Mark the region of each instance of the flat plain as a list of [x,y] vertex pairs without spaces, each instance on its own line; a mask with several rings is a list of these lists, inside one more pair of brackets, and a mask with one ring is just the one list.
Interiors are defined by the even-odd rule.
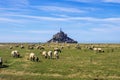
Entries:
[[[120,44],[61,44],[34,44],[34,46],[40,45],[44,47],[44,49],[35,49],[37,48],[32,49],[28,49],[28,45],[32,45],[27,43],[21,44],[25,46],[24,47],[22,50],[20,47],[21,43],[17,44],[8,43],[4,44],[0,44],[0,57],[2,57],[3,61],[3,66],[0,67],[0,80],[120,80]],[[59,54],[59,59],[46,59],[41,55],[44,50],[48,51],[50,50],[54,51],[52,50],[56,47],[61,48],[62,52],[60,53]],[[40,61],[38,62],[31,61],[26,58],[28,58],[28,54],[26,54],[31,52],[34,52],[39,58]],[[21,56],[20,58],[13,58],[11,55],[11,51],[13,51],[14,50],[18,50]],[[97,52],[88,48],[92,46],[101,48],[105,52]],[[12,46],[13,48],[11,49],[8,47]],[[19,45],[17,48],[16,45]]]

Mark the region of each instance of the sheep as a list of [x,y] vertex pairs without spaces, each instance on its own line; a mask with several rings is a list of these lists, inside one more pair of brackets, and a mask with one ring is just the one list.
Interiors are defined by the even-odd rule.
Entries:
[[59,48],[57,49],[58,48],[54,49],[54,57],[55,55],[56,59],[59,59],[59,51],[61,54],[61,50]]
[[97,48],[93,48],[94,51],[97,51],[99,49]]
[[95,48],[89,47],[88,48],[89,50],[93,50]]
[[42,46],[38,49],[42,50],[46,49]]
[[20,57],[20,55],[18,51],[16,50],[15,50],[11,52],[11,55],[14,57],[18,57],[16,58]]
[[39,44],[37,47],[36,45],[36,49],[39,49],[40,48]]
[[16,43],[15,47],[19,47],[18,43],[17,45]]
[[30,56],[29,57],[31,61],[35,61],[35,54],[34,53],[30,53]]
[[43,51],[42,53],[42,57],[43,55],[46,59],[48,55],[47,52],[47,51]]
[[76,44],[75,47],[77,49],[81,49],[80,45],[78,44]]
[[64,46],[61,46],[61,49],[64,49]]
[[44,50],[45,48],[42,46],[37,46],[36,49]]
[[54,56],[57,58],[55,59],[59,59],[58,51],[54,51]]
[[22,45],[19,47],[22,49],[24,49],[24,46]]
[[98,52],[103,52],[105,51],[100,48],[98,48]]
[[2,59],[2,58],[0,56],[0,66],[2,66],[2,62],[3,64]]
[[61,52],[61,49],[57,48],[54,48],[54,52],[55,51]]
[[9,49],[13,49],[13,46],[10,46]]
[[28,49],[32,49],[30,50],[34,49],[34,47],[29,45],[28,48]]
[[77,49],[81,49],[82,48],[78,45],[74,47]]
[[60,49],[58,48],[54,48],[54,51]]
[[49,58],[52,59],[52,51],[48,51],[48,53],[47,53]]
[[100,48],[93,48],[94,51],[99,52],[103,52],[105,51]]
[[37,61],[38,63],[39,59],[35,54],[36,53],[30,53],[29,57],[31,61]]

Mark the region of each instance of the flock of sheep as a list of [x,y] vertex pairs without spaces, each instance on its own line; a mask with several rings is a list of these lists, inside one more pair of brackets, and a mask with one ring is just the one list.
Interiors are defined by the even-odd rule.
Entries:
[[[59,53],[61,53],[61,51],[64,47],[63,46],[60,48],[57,47],[53,49],[55,50],[53,51],[49,50],[51,51],[46,51],[43,49],[46,49],[42,46],[36,46],[36,49],[38,49],[42,50],[42,51],[41,55],[45,58],[48,59],[46,58],[50,59],[54,58],[59,59]],[[30,52],[32,53],[27,53],[27,59],[33,61],[38,61],[36,62],[40,61],[39,58],[34,54],[36,53]],[[89,46],[85,48],[91,50],[101,53],[102,52],[103,52],[105,51],[101,49],[103,48],[97,48],[93,46]],[[18,50],[14,50],[12,51],[11,52],[11,56],[17,58],[21,57],[21,56]],[[34,49],[35,47],[34,45],[30,45],[29,44],[28,49]],[[19,45],[21,46],[17,45],[14,47],[21,47],[19,48],[24,49],[25,48],[24,45]],[[82,48],[78,45],[76,45],[75,47],[76,49],[80,49]],[[0,56],[0,65],[2,65],[2,59]],[[11,49],[13,49],[13,46],[8,47]],[[70,48],[69,44],[67,47]],[[53,58],[53,56],[54,56],[54,57]]]
[[[53,57],[52,56],[54,55],[54,58],[59,59],[59,53],[61,53],[61,49],[57,48],[54,48],[54,52],[50,51],[48,51],[48,52],[44,50],[41,55],[45,57],[46,58],[52,59]],[[29,56],[30,57],[26,59],[33,61],[37,61],[38,63],[39,59],[35,54],[36,53],[30,52],[32,53],[27,53]],[[11,52],[11,56],[14,57],[19,58],[20,57],[20,53],[16,50],[14,50]],[[37,49],[45,49],[43,47],[39,46],[37,46]],[[28,46],[28,49],[33,49],[33,47],[32,46]],[[22,45],[19,47],[22,49],[25,47]],[[10,46],[10,49],[14,48]]]
[[[42,53],[42,57],[43,56],[46,58],[52,59],[52,51],[48,51],[47,53],[47,51],[43,51]],[[61,50],[59,48],[55,48],[54,50],[54,54],[53,52],[55,58],[58,59],[59,59],[59,53],[61,53]]]
[[[59,59],[59,53],[61,53],[61,49],[57,48],[54,48],[54,51],[51,50],[47,52],[43,46],[37,46],[35,47],[34,45],[30,45],[29,44],[28,49],[34,49],[34,48],[42,50],[41,56],[42,55],[45,59],[49,58],[47,59],[54,59],[52,58]],[[38,56],[36,56],[36,54],[32,52],[28,53],[26,53],[27,55],[27,60],[39,62],[40,60]],[[12,50],[11,52],[11,56],[15,58],[20,58],[21,56],[20,52],[17,50]],[[25,48],[24,45],[15,45],[15,47],[21,47],[19,48],[23,49]],[[2,58],[1,56],[0,58],[0,65],[1,67],[3,63]],[[13,49],[14,47],[12,46],[10,46],[9,49]]]

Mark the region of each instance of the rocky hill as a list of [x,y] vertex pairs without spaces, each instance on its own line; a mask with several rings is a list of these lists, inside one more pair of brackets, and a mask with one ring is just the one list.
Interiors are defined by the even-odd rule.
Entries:
[[75,41],[67,36],[67,34],[66,34],[61,30],[59,30],[61,31],[56,34],[52,36],[54,37],[47,42],[49,43],[53,42],[60,43],[77,43],[77,41]]

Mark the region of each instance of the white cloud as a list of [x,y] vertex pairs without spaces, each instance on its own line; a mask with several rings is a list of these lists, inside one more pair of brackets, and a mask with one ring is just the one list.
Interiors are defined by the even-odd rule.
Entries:
[[78,2],[87,3],[95,3],[104,2],[101,0],[65,0],[68,1]]
[[112,37],[118,36],[120,31],[120,27],[116,26],[113,25],[112,28],[110,24],[107,24],[105,27],[103,24],[103,26],[91,28],[91,30],[89,32],[91,33],[92,32],[96,35],[100,35],[101,37],[104,36],[109,37],[107,36],[111,37],[112,40]]
[[54,30],[25,30],[27,31],[23,30],[25,31],[21,30],[23,31],[14,31],[12,32],[21,33],[28,33],[41,34],[45,34],[56,33],[56,31]]
[[0,4],[4,6],[5,5],[9,6],[10,7],[16,7],[14,8],[19,7],[25,7],[29,5],[29,1],[27,0],[0,0]]
[[85,11],[75,8],[65,7],[53,6],[34,6],[34,7],[39,9],[42,10],[46,11],[50,11],[63,12],[68,12],[77,13],[81,13],[85,12]]
[[[21,21],[22,23],[22,19],[24,21],[31,21],[29,20],[34,21],[38,21],[42,20],[49,21],[67,21],[67,18],[54,17],[44,16],[34,16],[28,15],[14,14],[4,14],[2,15],[4,16],[0,17],[0,21],[14,22],[18,22]],[[13,17],[18,17],[16,18]]]
[[120,22],[120,18],[119,17],[117,18],[101,18],[89,17],[68,17],[67,20],[72,21],[82,21],[95,22],[101,22],[106,23],[104,22],[116,23]]
[[[3,22],[7,21],[8,22],[16,22],[31,21],[62,21],[66,22],[71,21],[69,22],[76,21],[80,21],[95,22],[101,22],[106,23],[104,22],[109,23],[115,23],[119,24],[120,20],[119,16],[118,18],[113,18],[115,17],[111,18],[112,17],[108,18],[103,18],[89,17],[79,17],[69,16],[61,15],[63,16],[60,15],[59,17],[45,16],[35,16],[27,15],[13,14],[6,14],[8,15],[4,14],[5,15],[7,16],[0,17],[0,21]],[[13,18],[16,17],[18,18]]]
[[99,3],[103,2],[108,3],[120,3],[120,0],[65,0],[68,1],[78,2],[91,3]]
[[36,16],[24,15],[16,15],[16,16],[25,18],[30,19],[41,20],[54,21],[66,21],[68,19],[64,18],[53,17],[43,16]]
[[114,3],[120,3],[120,0],[103,0],[103,2]]
[[69,1],[80,2],[93,2],[93,0],[66,0]]
[[19,23],[21,21],[13,19],[9,18],[1,18],[0,16],[0,22],[15,22]]
[[51,14],[51,15],[59,17],[70,17],[68,15],[60,14]]

